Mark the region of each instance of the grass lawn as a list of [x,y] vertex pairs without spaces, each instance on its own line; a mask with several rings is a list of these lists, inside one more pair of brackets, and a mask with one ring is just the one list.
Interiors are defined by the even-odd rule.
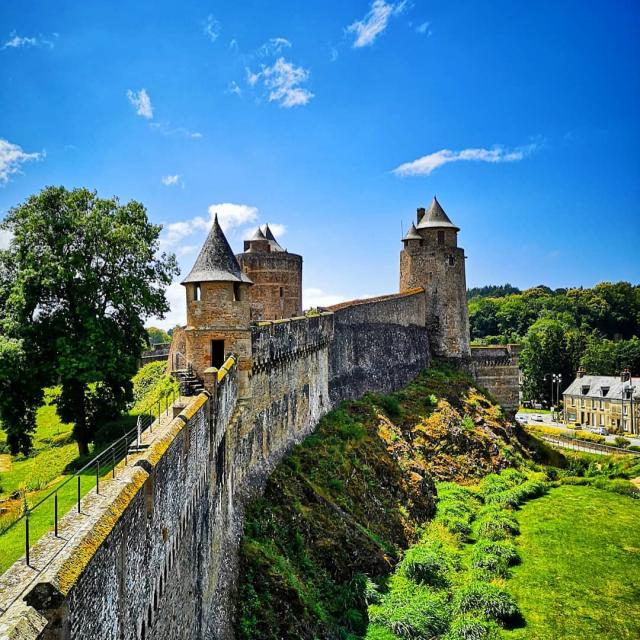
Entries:
[[640,502],[628,497],[584,486],[562,486],[552,490],[549,494],[526,503],[517,514],[522,533],[516,540],[522,561],[504,586],[517,600],[526,621],[526,627],[503,633],[504,638],[511,640],[621,640],[640,638]]
[[552,410],[546,409],[535,409],[529,408],[521,407],[518,409],[518,413],[542,414],[550,414]]

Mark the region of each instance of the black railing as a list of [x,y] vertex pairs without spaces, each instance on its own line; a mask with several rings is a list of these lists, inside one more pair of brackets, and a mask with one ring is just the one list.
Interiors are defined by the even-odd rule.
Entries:
[[[95,476],[95,493],[100,496],[101,472],[110,469],[112,480],[116,478],[117,468],[123,463],[123,469],[127,467],[134,445],[136,453],[142,449],[142,434],[148,429],[153,434],[153,426],[156,420],[160,421],[163,414],[168,414],[178,396],[175,386],[149,405],[143,414],[138,416],[136,427],[127,432],[94,457],[34,504],[29,506],[25,492],[22,514],[7,526],[0,534],[5,535],[24,521],[25,538],[24,543],[26,564],[30,566],[30,545],[33,532],[30,522],[37,510],[39,514],[48,507],[53,515],[53,528],[55,537],[59,537],[60,505],[59,497],[62,493],[68,505],[71,495],[76,494],[72,506],[67,508],[63,516],[75,507],[78,514],[81,513],[82,488],[82,477]],[[38,536],[43,535],[52,529],[50,523]],[[68,487],[75,480],[75,492],[69,492]]]

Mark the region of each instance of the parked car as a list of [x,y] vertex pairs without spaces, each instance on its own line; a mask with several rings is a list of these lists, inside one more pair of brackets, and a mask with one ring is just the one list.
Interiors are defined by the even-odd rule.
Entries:
[[531,419],[536,422],[544,422],[544,418],[542,416],[538,414],[533,414],[535,415],[532,415]]
[[608,430],[604,427],[596,427],[591,429],[591,431],[595,434],[601,435],[605,436],[609,434]]

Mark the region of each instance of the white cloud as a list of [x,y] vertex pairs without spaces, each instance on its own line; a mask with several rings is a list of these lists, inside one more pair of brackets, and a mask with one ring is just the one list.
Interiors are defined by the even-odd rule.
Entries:
[[432,35],[432,32],[430,28],[430,22],[426,21],[428,22],[424,22],[417,26],[416,31],[417,33],[421,34],[425,34],[428,36]]
[[236,39],[232,39],[229,43],[229,48],[232,52],[237,53],[239,50],[239,45]]
[[331,62],[335,62],[337,61],[339,57],[339,53],[337,48],[331,45],[330,50],[330,58]]
[[269,223],[269,227],[276,238],[278,238],[286,234],[287,230],[286,225],[277,223]]
[[268,92],[268,101],[276,102],[282,107],[286,108],[305,105],[314,97],[313,93],[299,85],[306,82],[309,77],[309,71],[279,57],[271,67],[263,65],[261,71],[254,73],[247,69],[247,83],[251,86],[255,86],[261,79]]
[[228,88],[226,92],[227,93],[240,96],[242,95],[242,91],[238,84],[234,81],[233,81],[229,83]]
[[328,307],[345,301],[346,297],[339,294],[331,294],[326,292],[319,288],[304,288],[302,293],[303,299],[303,306],[304,310],[319,307]]
[[523,159],[532,153],[540,146],[536,143],[510,150],[500,146],[496,146],[491,149],[477,148],[472,148],[456,151],[445,149],[429,154],[410,162],[404,163],[394,169],[393,173],[399,176],[428,175],[438,168],[449,163],[463,161],[476,161],[494,163],[515,162]]
[[166,121],[164,122],[151,122],[149,126],[160,133],[165,136],[180,135],[190,139],[201,139],[204,135],[199,132],[194,132],[180,126],[176,127],[172,126],[171,122]]
[[258,216],[258,208],[244,204],[226,203],[220,203],[218,204],[213,204],[208,207],[209,214],[212,222],[215,214],[217,213],[219,222],[224,231],[256,221]]
[[373,0],[369,11],[362,20],[356,21],[346,28],[347,33],[351,33],[355,34],[355,39],[352,47],[359,48],[370,45],[384,32],[388,25],[390,18],[403,12],[407,5],[407,0],[395,3],[388,3],[383,0]]
[[280,53],[285,49],[291,48],[292,44],[290,41],[282,37],[276,37],[270,39],[257,49],[256,54],[260,56],[274,56]]
[[[37,47],[45,47],[54,48],[54,40],[50,38],[41,35],[37,37],[33,36],[32,37],[20,36],[13,30],[10,35],[8,40],[4,42],[2,49],[12,48]],[[59,34],[53,33],[53,39],[57,38]]]
[[220,23],[216,20],[212,14],[209,14],[206,20],[203,25],[203,30],[205,35],[209,38],[211,42],[215,42],[218,38],[220,34],[221,28]]
[[0,251],[8,248],[12,238],[13,234],[8,230],[0,229]]
[[168,175],[161,178],[162,183],[166,186],[183,186],[183,182],[179,173],[174,175]]
[[178,282],[174,282],[166,289],[165,294],[171,310],[166,314],[164,319],[153,317],[148,319],[145,326],[155,326],[167,330],[177,325],[184,326],[186,319],[186,295],[185,288]]
[[147,119],[153,119],[153,109],[150,98],[145,89],[143,88],[137,92],[130,90],[127,91],[127,96],[130,102],[135,109],[137,114]]
[[0,138],[0,186],[7,184],[13,174],[19,173],[21,167],[25,162],[39,160],[46,156],[44,152],[26,153],[21,147],[8,141],[8,140]]

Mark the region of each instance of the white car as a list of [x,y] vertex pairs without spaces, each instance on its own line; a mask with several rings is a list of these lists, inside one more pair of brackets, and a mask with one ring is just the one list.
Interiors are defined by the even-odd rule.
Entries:
[[601,435],[605,436],[609,434],[608,430],[604,427],[596,427],[591,429],[591,431],[595,434]]

